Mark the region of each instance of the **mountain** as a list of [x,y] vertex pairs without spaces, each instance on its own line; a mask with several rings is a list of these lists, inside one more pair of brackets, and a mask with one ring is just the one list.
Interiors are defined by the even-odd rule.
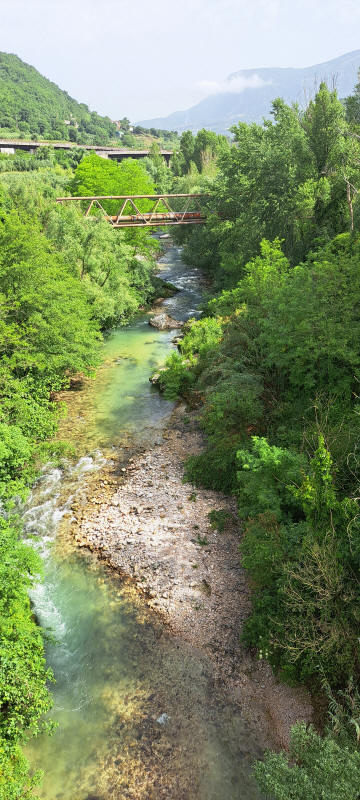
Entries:
[[106,144],[116,136],[116,125],[107,117],[101,117],[95,112],[91,112],[85,104],[79,103],[41,74],[32,66],[28,65],[15,55],[0,52],[0,138],[34,138],[54,140],[58,139],[63,140],[79,141],[84,144]]
[[240,121],[251,122],[261,122],[263,117],[269,117],[272,100],[280,96],[288,103],[298,102],[300,106],[306,105],[321,81],[326,81],[329,86],[335,86],[340,97],[345,97],[352,93],[360,66],[360,49],[326,62],[303,68],[262,68],[251,70],[241,70],[230,75],[224,83],[224,90],[207,97],[194,106],[184,111],[177,111],[166,117],[143,121],[139,123],[144,126],[178,131],[191,130],[195,132],[204,127],[219,133],[226,133],[232,125]]

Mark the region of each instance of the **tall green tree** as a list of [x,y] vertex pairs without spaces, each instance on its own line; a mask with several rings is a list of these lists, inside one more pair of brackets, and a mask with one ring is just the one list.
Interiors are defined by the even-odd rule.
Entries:
[[360,69],[358,75],[358,81],[353,90],[353,94],[346,98],[345,102],[346,116],[348,122],[352,125],[356,126],[360,125]]
[[[155,194],[155,187],[148,173],[136,159],[125,159],[119,164],[109,159],[103,159],[95,154],[91,154],[83,159],[77,167],[69,189],[74,195],[83,196],[122,195],[148,195]],[[103,205],[111,212],[115,214],[119,207],[119,201],[109,201]],[[146,201],[140,201],[141,210],[146,210],[147,206]]]

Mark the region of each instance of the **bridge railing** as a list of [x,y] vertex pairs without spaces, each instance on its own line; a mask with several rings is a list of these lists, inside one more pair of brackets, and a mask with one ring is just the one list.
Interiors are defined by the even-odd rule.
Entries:
[[126,195],[111,195],[64,197],[57,198],[58,203],[80,202],[86,217],[93,215],[103,215],[110,224],[116,228],[124,227],[155,226],[185,224],[203,224],[206,219],[204,205],[204,201],[209,196],[202,194],[191,194]]

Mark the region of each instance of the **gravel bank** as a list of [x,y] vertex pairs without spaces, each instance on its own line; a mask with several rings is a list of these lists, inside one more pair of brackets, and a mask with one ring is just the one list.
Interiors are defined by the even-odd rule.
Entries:
[[[138,590],[146,596],[148,605],[159,613],[175,635],[182,637],[211,656],[219,685],[227,690],[231,702],[238,703],[245,718],[261,739],[264,746],[288,746],[290,727],[299,719],[310,720],[313,711],[309,695],[304,689],[285,686],[275,679],[268,664],[251,656],[239,642],[242,626],[250,611],[250,593],[245,573],[240,564],[238,546],[241,533],[236,518],[234,500],[212,491],[197,489],[182,482],[182,464],[187,455],[198,452],[203,444],[194,419],[184,424],[184,408],[178,407],[174,412],[161,442],[151,450],[131,459],[122,470],[122,481],[111,478],[86,488],[87,501],[75,506],[72,533],[78,544],[97,552],[117,572],[133,579]],[[225,528],[221,533],[212,528],[208,515],[213,509],[229,512]]]

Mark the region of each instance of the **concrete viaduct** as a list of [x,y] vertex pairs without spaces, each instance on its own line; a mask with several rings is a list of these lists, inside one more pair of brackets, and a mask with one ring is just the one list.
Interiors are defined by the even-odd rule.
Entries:
[[[149,150],[137,150],[107,146],[89,145],[81,145],[70,142],[40,141],[12,140],[8,139],[0,139],[0,153],[13,154],[17,151],[25,151],[34,154],[39,147],[50,146],[55,149],[68,151],[78,149],[91,152],[95,152],[99,157],[120,161],[126,158],[131,158],[140,159],[149,156]],[[160,150],[160,153],[166,162],[168,166],[172,155],[172,151],[164,150]]]

